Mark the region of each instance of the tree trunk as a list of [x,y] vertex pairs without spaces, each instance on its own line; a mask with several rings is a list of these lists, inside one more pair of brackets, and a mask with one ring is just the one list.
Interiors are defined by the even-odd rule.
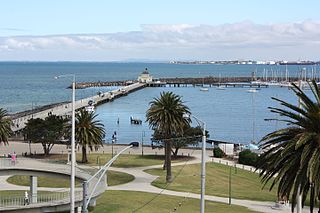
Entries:
[[44,152],[44,154],[46,157],[49,153],[49,151],[47,147],[46,143],[42,143],[43,148]]
[[171,183],[172,181],[171,163],[171,140],[169,140],[167,141],[166,150],[166,169],[167,173],[166,178],[166,183]]
[[176,158],[178,155],[179,148],[177,148],[173,151],[172,152],[174,157]]
[[31,141],[29,139],[29,149],[30,157],[32,153],[31,152]]
[[89,161],[87,159],[86,146],[82,146],[82,163],[86,163]]
[[167,142],[165,142],[164,145],[164,152],[165,158],[163,166],[163,170],[166,170],[166,166],[167,156],[166,151],[167,153]]

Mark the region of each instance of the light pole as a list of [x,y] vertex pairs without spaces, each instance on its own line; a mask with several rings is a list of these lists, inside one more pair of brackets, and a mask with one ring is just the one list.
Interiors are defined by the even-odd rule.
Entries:
[[145,131],[142,131],[142,139],[141,137],[142,140],[141,141],[142,153],[141,153],[143,157],[144,155],[143,144],[143,140],[145,135]]
[[200,213],[204,213],[205,211],[205,185],[206,167],[206,123],[195,116],[191,114],[189,114],[184,116],[189,117],[191,117],[192,116],[198,123],[202,129],[202,145],[201,164],[201,191],[200,208]]
[[71,170],[70,189],[70,212],[73,213],[74,213],[75,207],[75,74],[68,74],[64,75],[56,76],[55,79],[58,79],[62,77],[72,77],[72,125],[71,144]]

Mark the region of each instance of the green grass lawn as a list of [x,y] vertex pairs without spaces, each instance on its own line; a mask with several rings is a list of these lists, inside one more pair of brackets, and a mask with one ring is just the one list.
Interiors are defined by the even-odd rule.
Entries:
[[[113,164],[112,166],[115,167],[129,168],[130,167],[138,167],[154,165],[163,164],[164,160],[164,155],[143,155],[145,156],[130,154],[121,154]],[[112,154],[104,154],[90,153],[92,154],[88,154],[88,159],[89,163],[88,164],[93,166],[96,165],[103,165],[107,162],[112,158]],[[51,155],[46,158],[52,161],[62,163],[66,163],[67,156],[65,155],[58,154],[56,155]],[[187,161],[185,160],[190,159],[193,157],[182,156],[178,156],[178,158],[172,160],[173,164],[175,162]],[[80,164],[81,160],[81,153],[77,154],[77,160]]]
[[[200,211],[200,201],[197,199],[186,198],[174,196],[161,195],[155,198],[156,194],[140,192],[122,191],[110,191],[112,190],[106,192],[97,199],[97,205],[92,212],[97,213],[102,213],[106,212],[123,213],[133,212],[146,213],[156,213],[173,212],[175,207],[177,208],[176,212],[187,213],[192,213]],[[225,213],[225,212],[232,213],[244,213],[255,212],[251,211],[245,207],[233,205],[229,206],[230,205],[219,203],[206,201],[206,212]],[[144,205],[146,205],[142,208],[139,208]],[[181,206],[178,204],[181,203]]]
[[[232,198],[266,201],[274,201],[277,199],[276,194],[276,189],[273,189],[270,193],[268,185],[262,191],[262,186],[258,174],[243,170],[238,168],[236,173],[234,168],[232,168],[232,173],[231,177],[232,183]],[[215,163],[206,163],[206,194],[224,197],[228,197],[229,175],[230,167]],[[180,170],[181,172],[167,188],[168,189],[178,191],[183,191],[196,193],[200,193],[200,178],[201,164],[195,164],[193,165],[187,165],[181,170],[182,166],[173,167],[173,176],[177,175]],[[165,171],[161,169],[154,169],[145,171],[151,174],[160,176],[152,184],[163,189],[166,185],[165,180]]]
[[[38,178],[38,186],[41,187],[63,188],[66,188],[70,186],[70,181],[67,179],[57,178],[53,178],[41,176],[39,177]],[[108,179],[107,179],[109,187],[110,186],[112,186],[126,183],[131,181],[134,180],[134,176],[133,176],[129,174],[120,172],[112,171],[108,171],[107,174]],[[24,186],[29,186],[30,184],[29,176],[12,176],[7,179],[8,182],[12,184]],[[76,182],[76,186],[77,184],[80,188],[81,186],[81,182],[77,181]]]

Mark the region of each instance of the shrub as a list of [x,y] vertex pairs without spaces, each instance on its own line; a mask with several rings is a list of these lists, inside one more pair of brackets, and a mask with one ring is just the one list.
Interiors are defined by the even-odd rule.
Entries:
[[215,147],[213,150],[213,156],[217,158],[221,158],[225,155],[223,151],[218,147]]
[[239,155],[239,163],[242,164],[251,166],[255,166],[257,162],[258,158],[258,154],[255,153],[248,149],[245,150],[240,152]]

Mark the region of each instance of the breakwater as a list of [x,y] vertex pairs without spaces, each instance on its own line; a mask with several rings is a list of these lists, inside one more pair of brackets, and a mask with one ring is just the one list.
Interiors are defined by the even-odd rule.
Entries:
[[[234,83],[250,83],[250,82],[259,80],[264,83],[268,82],[261,78],[251,77],[217,77],[207,76],[209,77],[193,78],[195,77],[171,78],[162,78],[154,79],[153,83],[149,83],[148,86],[163,86],[167,85],[171,86],[172,85],[176,86],[185,85],[204,85],[202,84],[208,85],[212,85],[214,86],[218,84],[223,84],[230,85]],[[124,81],[110,81],[100,82],[102,81],[94,82],[81,82],[76,84],[76,89],[83,89],[91,87],[117,86],[126,86],[133,83],[138,81],[134,80],[126,80]],[[287,79],[284,77],[282,78],[280,77],[275,80],[278,82],[286,81],[293,82],[300,79],[296,77],[291,77]],[[234,85],[240,85],[236,84]],[[273,80],[275,79],[270,79]]]

